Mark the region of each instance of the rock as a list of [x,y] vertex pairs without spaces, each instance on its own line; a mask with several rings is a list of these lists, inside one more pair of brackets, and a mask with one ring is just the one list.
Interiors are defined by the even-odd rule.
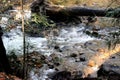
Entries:
[[53,75],[51,78],[53,80],[72,80],[71,77],[71,73],[67,71],[59,71],[54,74]]
[[54,53],[49,56],[49,58],[51,59],[46,62],[50,63],[55,66],[59,66],[61,63],[62,58],[60,58],[60,56]]
[[98,33],[97,28],[96,30],[90,31],[88,30],[84,31],[86,34],[91,36],[100,38],[102,36]]
[[59,66],[60,64],[61,63],[55,62],[54,65]]
[[99,31],[100,30],[100,26],[94,26],[92,30],[95,31]]
[[91,31],[85,30],[87,31],[83,31],[88,35],[91,35]]
[[82,55],[86,53],[84,53],[79,53],[79,55]]
[[119,75],[120,77],[120,66],[116,66],[109,64],[103,64],[100,68],[97,73],[99,78],[99,76],[104,76],[117,75],[115,76]]
[[80,79],[82,77],[83,73],[80,71],[75,72],[75,73],[74,77],[73,75],[74,79]]
[[57,29],[53,29],[53,35],[55,36],[59,36],[59,30]]
[[62,52],[61,48],[59,51],[60,52]]
[[54,69],[57,71],[59,71],[59,69],[57,68]]
[[58,57],[58,54],[54,53],[49,56],[52,58],[52,59]]
[[66,51],[71,50],[72,47],[70,46],[65,46],[61,48],[62,51]]
[[56,49],[58,49],[56,50],[60,49],[58,45],[57,45],[53,48]]
[[93,42],[88,42],[84,43],[85,48],[93,44],[91,43]]
[[84,62],[85,60],[86,62],[86,58],[84,57],[80,57],[80,61]]
[[53,69],[54,67],[54,65],[48,65],[50,69]]
[[42,67],[45,62],[46,64],[46,57],[38,52],[33,51],[32,53],[28,54],[28,58],[27,63],[30,65],[28,66],[38,67]]
[[76,58],[75,62],[80,62],[80,59],[78,58]]
[[82,53],[79,57],[80,61],[81,61],[83,62],[87,60],[85,55],[82,55],[85,53]]
[[98,77],[97,72],[94,72],[90,74],[89,73],[88,78],[97,78]]
[[103,66],[103,64],[97,72],[98,77],[108,74],[109,73],[105,71],[102,66]]
[[103,67],[104,70],[110,72],[114,72],[112,73],[119,74],[120,76],[120,66],[118,65],[106,64],[104,64]]
[[108,79],[109,80],[120,80],[120,75],[115,75],[117,74],[113,75],[110,75]]
[[91,35],[95,37],[99,37],[101,36],[97,33],[99,32],[94,31],[94,33],[93,31]]
[[77,57],[77,54],[73,53],[69,56],[72,57]]
[[117,56],[113,56],[109,59],[115,59],[116,57]]

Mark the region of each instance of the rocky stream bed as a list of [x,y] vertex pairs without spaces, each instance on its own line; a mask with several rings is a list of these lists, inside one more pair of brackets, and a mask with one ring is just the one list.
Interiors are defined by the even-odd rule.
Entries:
[[[50,34],[47,38],[45,36],[44,38],[38,37],[27,37],[29,43],[28,52],[29,52],[28,57],[28,66],[30,70],[29,75],[29,80],[46,80],[51,78],[53,80],[64,80],[79,79],[83,77],[84,76],[84,72],[83,70],[88,66],[87,64],[90,59],[92,56],[96,56],[96,53],[102,48],[106,48],[108,47],[105,42],[105,40],[98,38],[88,36],[85,32],[84,34],[85,27],[80,25],[75,26],[71,26],[64,28],[61,29],[57,32],[58,36],[55,36]],[[15,64],[14,63],[17,65],[13,65],[13,69],[16,66],[20,67],[22,62],[22,35],[21,28],[19,27],[15,29],[12,29],[9,33],[5,33],[3,37],[4,44],[6,48],[8,54],[12,54],[19,55],[19,57],[15,56],[16,60],[10,58],[11,62],[11,64]],[[112,80],[112,79],[108,78],[115,75],[119,75],[120,73],[120,58],[119,53],[117,54],[110,56],[110,58],[103,63],[102,66],[97,67],[95,66],[91,66],[94,73],[87,76],[89,78],[97,78],[101,76],[109,76],[109,77],[104,77]],[[98,32],[101,33],[103,34],[101,35],[107,35],[103,33],[102,32],[102,30]],[[119,77],[114,79],[118,80]],[[19,73],[19,68],[18,71]],[[102,77],[103,79],[104,80],[104,78]]]
[[[107,49],[108,47],[105,40],[104,39],[108,38],[107,34],[113,31],[117,31],[118,27],[104,28],[100,29],[95,32],[95,35],[100,35],[100,36],[96,38],[96,37],[88,35],[86,34],[90,33],[94,33],[93,27],[91,26],[87,27],[82,24],[79,24],[75,25],[67,25],[63,27],[63,26],[59,25],[59,27],[61,26],[61,28],[52,29],[47,32],[43,31],[48,34],[44,35],[40,36],[41,35],[36,36],[37,34],[34,36],[30,33],[26,35],[26,38],[28,58],[27,63],[28,67],[28,80],[77,80],[82,79],[87,76],[87,80],[114,80],[120,80],[120,54],[118,53],[109,56],[109,58],[105,60],[105,62],[100,58],[98,57],[98,62],[96,58],[95,60],[96,64],[95,66],[93,62],[88,63],[92,57],[93,57],[97,58],[97,53],[102,52],[103,52],[103,49]],[[17,27],[12,29],[8,32],[4,32],[3,39],[4,45],[6,49],[8,56],[9,59],[11,63],[11,67],[13,68],[15,74],[20,77],[22,76],[20,72],[21,72],[21,68],[23,60],[23,37],[22,33],[21,26],[17,26]],[[0,24],[3,29],[5,29],[6,25]],[[100,61],[102,63],[102,65],[98,65]],[[89,74],[92,70],[93,73]]]

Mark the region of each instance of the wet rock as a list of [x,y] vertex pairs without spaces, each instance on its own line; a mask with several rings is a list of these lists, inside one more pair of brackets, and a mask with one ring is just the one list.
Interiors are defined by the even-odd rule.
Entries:
[[116,57],[117,56],[113,56],[109,59],[115,59]]
[[59,71],[59,69],[57,68],[54,69],[57,71]]
[[61,48],[62,51],[66,51],[71,50],[72,47],[70,46],[65,46]]
[[120,77],[120,66],[108,64],[105,64],[101,66],[97,73],[99,77],[100,76],[106,76],[115,75],[119,75]]
[[120,74],[120,66],[118,65],[106,64],[104,64],[103,67],[104,70],[110,72],[117,73],[115,74]]
[[53,69],[54,67],[54,65],[48,65],[50,69]]
[[71,77],[71,73],[67,71],[59,71],[55,73],[51,78],[53,80],[72,80]]
[[85,48],[93,44],[91,43],[93,42],[86,42],[84,45]]
[[94,31],[94,33],[93,31],[91,35],[95,37],[99,37],[99,36],[98,32]]
[[85,30],[87,31],[83,31],[88,35],[91,35],[91,31]]
[[63,52],[60,48],[59,51],[59,52]]
[[97,73],[98,77],[108,74],[108,72],[103,69],[103,66],[101,66]]
[[53,59],[59,56],[58,54],[54,53],[49,56]]
[[72,57],[77,57],[77,54],[73,53],[69,56]]
[[108,77],[106,79],[109,80],[120,80],[120,76],[119,78],[120,75],[113,72],[107,71],[103,68],[103,64],[99,70],[98,70],[97,74],[100,79],[101,77],[101,80],[103,80],[106,78],[104,76]]
[[85,60],[86,62],[86,58],[84,57],[80,57],[80,61],[84,62]]
[[84,53],[79,53],[79,55],[82,55],[86,53]]
[[60,56],[56,54],[51,54],[49,58],[51,58],[46,62],[55,66],[59,66],[61,64],[62,58],[60,58]]
[[39,67],[39,68],[43,66],[44,63],[46,63],[46,57],[43,55],[42,55],[38,52],[33,51],[32,53],[28,54],[27,61],[28,65],[34,67]]
[[77,58],[76,57],[75,62],[80,62],[80,60],[81,59]]
[[57,45],[53,48],[56,49],[58,49],[56,50],[60,49],[58,45]]
[[61,63],[55,62],[54,65],[59,66],[60,64]]
[[63,52],[62,51],[59,46],[60,45],[55,45],[54,48],[56,50],[59,52]]
[[99,29],[95,29],[92,31],[88,30],[84,31],[86,34],[91,36],[100,38],[101,36],[98,32]]
[[114,74],[116,75],[110,75],[108,78],[108,80],[120,80],[120,75],[118,75]]
[[83,62],[87,60],[85,55],[80,55],[79,59],[80,59],[81,62]]
[[76,71],[74,77],[73,75],[74,79],[78,79],[82,78],[83,73],[80,71]]
[[100,30],[100,26],[95,26],[91,29],[94,31],[99,31]]
[[59,36],[59,30],[58,29],[54,29],[53,32],[54,37],[55,36]]

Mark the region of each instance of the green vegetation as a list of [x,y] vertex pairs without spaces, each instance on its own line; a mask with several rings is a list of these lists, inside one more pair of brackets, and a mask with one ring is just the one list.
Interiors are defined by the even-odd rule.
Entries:
[[39,15],[35,13],[33,13],[32,16],[32,20],[30,20],[38,24],[42,24],[43,26],[48,27],[49,26],[50,27],[54,27],[55,25],[53,21],[49,20],[51,23],[48,22],[47,16],[43,15],[44,14],[39,14]]

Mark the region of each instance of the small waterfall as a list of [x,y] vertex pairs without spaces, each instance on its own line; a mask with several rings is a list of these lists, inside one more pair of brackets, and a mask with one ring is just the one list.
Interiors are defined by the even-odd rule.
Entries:
[[75,43],[83,43],[90,40],[94,40],[95,38],[89,36],[84,33],[83,34],[84,27],[80,27],[82,26],[78,27],[74,27],[67,29],[62,29],[59,36],[57,38],[58,41],[61,42]]

